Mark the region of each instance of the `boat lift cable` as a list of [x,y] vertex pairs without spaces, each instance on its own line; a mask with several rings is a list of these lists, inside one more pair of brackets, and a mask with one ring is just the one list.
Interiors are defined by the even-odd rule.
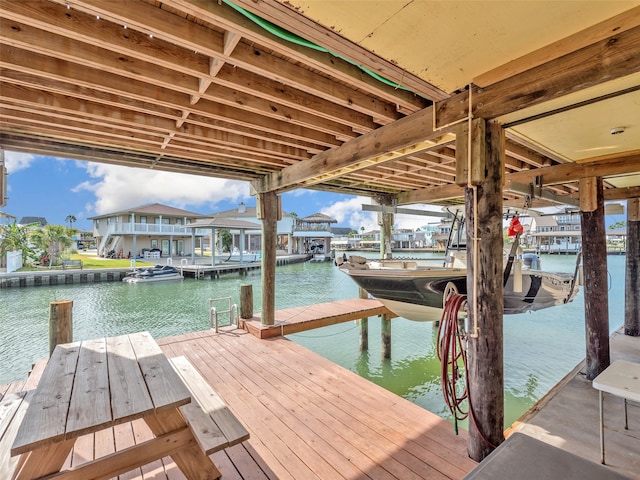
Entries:
[[580,269],[582,254],[582,248],[580,248],[577,253],[574,273],[569,292],[567,296],[564,300],[565,305],[572,297],[576,284],[579,283],[578,281],[580,274]]

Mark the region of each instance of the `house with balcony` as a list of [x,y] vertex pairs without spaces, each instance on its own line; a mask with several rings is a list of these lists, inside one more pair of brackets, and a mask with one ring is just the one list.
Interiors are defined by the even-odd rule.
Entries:
[[[245,250],[249,252],[262,252],[262,226],[261,221],[258,216],[256,207],[246,206],[242,201],[237,208],[209,214],[207,218],[214,218],[219,220],[242,221],[254,223],[256,228],[252,229],[248,228],[242,231],[233,229],[229,230],[232,236],[232,245],[234,249]],[[292,240],[293,225],[295,221],[295,216],[283,212],[282,217],[277,223],[277,244],[279,252],[293,253],[292,248]],[[241,242],[240,236],[245,235]],[[206,243],[211,240],[205,240]]]
[[537,252],[555,254],[564,253],[566,254],[571,253],[575,254],[580,250],[582,237],[581,232],[581,221],[579,212],[575,212],[567,211],[567,212],[555,215],[545,215],[532,217],[530,232],[531,232],[531,245]]
[[292,235],[294,243],[294,249],[299,253],[303,253],[316,255],[319,260],[323,255],[326,259],[331,252],[333,233],[330,226],[338,221],[322,213],[316,213],[309,216],[301,218],[295,218]]
[[[331,250],[331,240],[333,236],[331,224],[338,222],[329,216],[319,213],[314,214],[300,219],[294,214],[283,212],[282,217],[277,223],[277,248],[279,253],[287,254],[322,253],[328,254]],[[257,215],[256,207],[248,207],[243,202],[237,208],[207,215],[218,220],[224,219],[246,221],[256,223],[256,230],[246,229],[242,232],[238,231],[231,231],[234,248],[239,248],[243,244],[248,252],[260,252],[262,248],[262,238],[261,223]],[[245,237],[242,243],[239,238],[242,233]]]
[[200,214],[157,203],[154,203],[120,211],[88,218],[93,221],[93,233],[96,243],[98,254],[105,257],[129,258],[133,257],[146,258],[154,258],[191,255],[195,252],[197,246],[201,247],[202,237],[206,235],[208,231],[189,228],[185,226],[205,217]]

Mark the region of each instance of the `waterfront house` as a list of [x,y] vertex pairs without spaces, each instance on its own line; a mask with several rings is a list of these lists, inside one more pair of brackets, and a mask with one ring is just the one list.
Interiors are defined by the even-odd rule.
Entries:
[[331,250],[331,242],[333,235],[330,225],[338,221],[322,213],[316,213],[303,218],[295,218],[292,234],[295,245],[295,250],[300,253],[319,254],[328,254]]
[[128,258],[132,257],[151,258],[191,255],[204,233],[199,231],[192,232],[186,225],[201,219],[204,215],[157,203],[153,203],[119,211],[100,215],[88,218],[93,221],[93,233],[99,255],[106,257]]
[[[262,226],[255,207],[247,206],[242,201],[236,208],[206,215],[208,219],[214,218],[220,220],[246,221],[255,224],[255,229],[247,229],[243,231],[244,237],[244,250],[251,252],[261,252],[262,248],[262,234],[261,230]],[[296,253],[292,251],[292,235],[295,216],[283,211],[282,217],[277,223],[277,239],[278,250],[285,252],[289,254]],[[242,244],[240,241],[240,230],[230,230],[233,239],[232,244],[234,249],[240,249]],[[210,242],[209,239],[204,242]]]
[[[320,245],[325,253],[329,253],[331,249],[331,240],[333,236],[330,225],[338,221],[320,212],[300,219],[293,213],[282,212],[282,218],[277,221],[277,248],[279,252],[288,254],[311,253],[311,250],[316,250]],[[211,214],[210,216],[218,219],[241,220],[255,223],[255,230],[247,230],[243,232],[245,236],[244,241],[245,249],[250,252],[260,252],[262,248],[262,242],[261,221],[258,217],[256,207],[249,207],[241,202],[237,208]],[[233,248],[240,248],[239,231],[231,231],[233,239]]]
[[531,230],[532,247],[542,253],[549,253],[553,254],[562,253],[577,253],[581,247],[581,233],[580,216],[579,212],[569,212],[556,215],[532,217]]

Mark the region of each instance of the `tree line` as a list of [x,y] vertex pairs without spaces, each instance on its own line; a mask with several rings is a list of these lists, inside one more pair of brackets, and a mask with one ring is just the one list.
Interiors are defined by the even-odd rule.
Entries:
[[78,232],[74,228],[61,225],[49,225],[42,226],[38,223],[20,225],[15,222],[0,226],[0,255],[4,256],[7,252],[16,251],[21,251],[23,265],[37,263],[50,266],[62,264],[64,253],[74,244],[73,235]]

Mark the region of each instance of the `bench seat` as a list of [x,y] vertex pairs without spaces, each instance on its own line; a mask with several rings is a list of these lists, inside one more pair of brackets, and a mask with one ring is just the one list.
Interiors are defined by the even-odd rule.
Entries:
[[7,394],[0,401],[0,479],[12,479],[22,464],[22,455],[11,457],[11,448],[17,434],[20,425],[25,415],[33,390]]
[[183,356],[169,359],[172,365],[192,394],[192,402],[179,408],[192,430],[201,449],[208,455],[249,439],[249,433],[215,391],[189,361]]
[[76,268],[83,269],[83,261],[80,259],[71,260],[73,259],[66,259],[68,260],[63,260],[63,266],[62,264],[63,269],[70,268]]

